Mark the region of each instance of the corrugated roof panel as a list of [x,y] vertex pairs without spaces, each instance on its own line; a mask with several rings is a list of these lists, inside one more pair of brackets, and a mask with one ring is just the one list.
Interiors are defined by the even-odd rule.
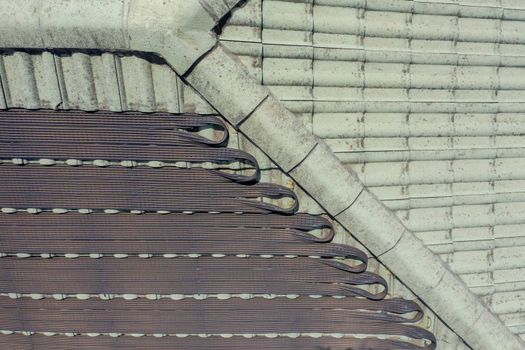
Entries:
[[62,84],[62,92],[66,108],[77,109],[81,109],[91,111],[97,110],[99,105],[98,101],[94,74],[90,55],[80,52],[76,52],[71,54],[64,54],[57,56],[59,62],[58,69],[59,80]]
[[249,0],[243,5],[242,10],[234,10],[231,17],[228,22],[229,26],[232,24],[234,25],[252,27],[260,27],[262,22],[262,0]]
[[18,51],[16,52],[10,52],[5,55],[3,59],[3,63],[5,68],[5,77],[3,86],[8,106],[11,107],[40,108],[40,99],[38,91],[37,82],[35,76],[33,61],[31,55],[25,52]]
[[261,58],[262,61],[262,44],[257,42],[242,43],[235,41],[226,41],[223,43],[226,48],[240,56],[247,56]]
[[297,59],[273,58],[268,58],[264,60],[263,71],[263,81],[265,85],[277,85],[300,86],[311,86],[314,80],[313,71],[313,59]]
[[43,52],[39,55],[31,55],[34,69],[34,74],[37,85],[40,102],[40,106],[43,108],[50,108],[54,109],[59,107],[62,102],[62,98],[56,72],[55,57],[51,52]]
[[257,27],[243,26],[233,26],[224,28],[222,35],[226,40],[248,42],[262,42],[262,34],[261,30]]
[[152,112],[156,110],[156,105],[154,85],[151,64],[145,60],[136,58],[132,56],[117,56],[116,58],[118,67],[122,70],[122,75],[121,88],[125,97],[124,110],[135,110],[145,112]]
[[[379,63],[343,61],[316,60],[312,67],[312,60],[281,58],[265,58],[265,84],[297,85],[302,84],[312,85],[313,79],[304,79],[314,74],[315,86],[328,86],[382,88],[435,89],[518,90],[524,90],[525,85],[520,77],[525,73],[525,68],[470,66],[465,66]],[[272,74],[280,77],[278,81],[270,80]],[[298,77],[302,77],[300,81],[296,81]],[[306,66],[302,69],[303,61]]]
[[[206,114],[216,113],[212,107],[181,80],[171,68],[158,59],[134,56],[119,56],[112,53],[92,52],[55,52],[47,51],[26,53],[21,51],[2,51],[0,55],[0,74],[3,102],[0,102],[0,108],[11,107],[95,110],[108,110],[113,111],[136,110],[147,112],[159,111],[176,113],[185,112],[194,112]],[[256,77],[262,77],[260,59],[247,55],[244,60]]]
[[168,65],[155,64],[151,64],[152,74],[154,85],[156,108],[157,111],[161,111],[173,113],[181,113],[181,103],[180,92],[182,89],[180,80],[174,71]]
[[[426,38],[401,37],[397,38],[388,36],[368,35],[364,36],[355,30],[357,24],[352,25],[348,18],[358,18],[359,14],[356,9],[345,7],[338,8],[316,5],[313,10],[316,15],[316,27],[313,33],[309,26],[303,26],[303,34],[299,34],[297,29],[287,30],[287,24],[272,23],[271,16],[264,28],[263,33],[269,39],[264,42],[271,43],[273,37],[283,37],[276,43],[292,45],[304,45],[306,42],[304,38],[314,35],[314,46],[320,48],[318,57],[335,58],[351,54],[340,50],[335,52],[327,52],[324,48],[330,47],[356,50],[367,49],[367,61],[381,61],[381,55],[389,55],[389,60],[404,63],[414,62],[426,63],[432,60],[438,64],[485,64],[493,65],[504,64],[516,65],[516,59],[523,64],[523,51],[515,45],[498,42],[463,42],[455,38],[448,40],[438,40]],[[229,38],[227,33],[241,27],[246,31],[246,27],[254,20],[237,21],[232,25],[225,28],[224,40],[230,40],[251,41],[249,35],[239,38],[239,35]],[[270,9],[276,6],[290,7],[290,11],[301,17],[303,12],[298,9],[297,3],[279,2],[271,1]],[[340,22],[345,28],[335,28],[334,18],[341,18]],[[352,12],[347,16],[340,16],[346,11]],[[322,30],[324,21],[326,21],[326,32]],[[281,34],[269,34],[280,30]],[[260,28],[257,26],[251,26],[254,30]],[[237,13],[245,13],[243,9]],[[329,15],[336,12],[337,16]],[[387,12],[383,15],[393,15]],[[288,48],[282,48],[285,52]],[[264,6],[268,6],[265,1]]]
[[96,93],[97,93],[98,106],[107,106],[106,109],[113,111],[122,111],[119,84],[116,64],[114,55],[109,53],[103,53],[99,55],[92,55],[91,60]]
[[314,16],[313,9],[314,7],[311,2],[286,2],[282,1],[264,0],[262,6],[262,24],[264,28],[271,28],[298,31],[312,31],[314,24]]
[[[525,109],[525,88],[521,79],[525,62],[525,41],[518,35],[525,26],[525,8],[520,1],[490,1],[482,3],[468,0],[424,1],[343,0],[289,1],[263,0],[261,21],[257,23],[255,12],[238,9],[238,19],[224,29],[238,34],[235,38],[223,37],[234,53],[246,55],[251,41],[258,41],[249,36],[239,37],[250,26],[262,32],[262,81],[294,112],[311,120],[313,133],[325,139],[339,158],[357,172],[362,181],[406,222],[427,245],[450,262],[473,291],[481,296],[525,289],[522,275],[525,263],[511,248],[522,249],[525,243],[520,227],[525,224],[525,214],[520,209],[525,201],[524,145],[522,116]],[[486,275],[491,271],[515,271],[514,279],[506,281]],[[513,325],[512,330],[520,334],[521,325]],[[492,304],[494,312],[503,311]],[[509,313],[514,304],[507,304]]]

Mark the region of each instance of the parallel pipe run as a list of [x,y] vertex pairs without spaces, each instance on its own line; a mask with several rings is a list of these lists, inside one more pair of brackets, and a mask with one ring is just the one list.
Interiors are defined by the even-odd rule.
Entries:
[[[71,213],[60,215],[44,212],[37,215],[22,213],[11,215],[3,215],[0,224],[0,238],[2,253],[51,254],[89,254],[94,252],[110,254],[115,251],[124,251],[131,254],[219,254],[234,255],[241,251],[249,255],[278,255],[317,256],[329,258],[351,259],[356,261],[355,272],[366,270],[367,256],[363,252],[353,247],[329,242],[333,239],[334,231],[329,221],[321,217],[312,217],[304,215],[278,217],[273,224],[269,217],[263,225],[258,215],[242,214],[229,214],[213,215],[196,213],[191,215],[176,213],[164,216],[147,214],[139,215],[130,214],[110,215],[98,213],[85,214]],[[313,230],[322,230],[320,235],[313,234]],[[253,245],[254,239],[262,244]],[[27,246],[27,241],[32,241],[31,245]]]
[[[21,166],[10,164],[1,164],[0,181],[8,188],[18,189],[13,192],[7,192],[0,199],[0,207],[33,208],[79,208],[128,210],[139,209],[149,211],[167,210],[181,212],[185,211],[198,212],[238,212],[257,213],[280,212],[290,214],[294,213],[298,206],[296,195],[289,189],[279,185],[259,183],[250,186],[234,182],[214,171],[199,168],[185,169],[165,167],[154,170],[140,167],[133,169],[121,167],[98,168],[93,166],[77,167],[58,165],[48,167],[32,164]],[[292,206],[283,207],[269,203],[258,201],[257,198],[274,199],[290,199]]]
[[[18,331],[29,328],[37,332],[44,331],[62,333],[76,331],[82,333],[103,333],[110,327],[113,332],[130,334],[137,333],[151,333],[172,334],[177,333],[196,334],[205,329],[207,334],[225,334],[234,329],[239,333],[267,334],[272,333],[346,333],[350,331],[365,335],[381,333],[385,335],[406,336],[414,339],[429,340],[432,336],[428,331],[402,323],[413,320],[395,314],[407,312],[396,308],[400,306],[395,303],[387,303],[395,311],[388,313],[359,310],[353,310],[355,306],[366,309],[373,301],[362,301],[354,306],[343,299],[315,300],[311,299],[279,300],[249,300],[233,299],[224,301],[220,300],[155,301],[155,302],[140,300],[130,301],[114,300],[102,302],[89,300],[85,301],[68,300],[64,301],[19,299],[14,302],[5,298],[0,298],[0,328]],[[417,316],[420,309],[416,304],[411,304],[412,310]],[[60,321],[53,324],[48,324],[49,319]]]
[[[108,345],[107,337],[65,339],[64,334],[216,334],[220,341],[210,344],[210,338],[146,337],[131,343],[126,337],[113,342],[113,347],[162,349],[168,346],[180,346],[186,349],[235,349],[241,346],[257,349],[310,348],[348,349],[435,349],[435,338],[429,332],[413,325],[422,319],[422,310],[415,302],[399,299],[385,299],[388,289],[386,281],[378,275],[367,271],[367,255],[356,248],[333,243],[334,231],[331,223],[324,217],[295,213],[298,203],[293,191],[275,184],[257,183],[258,165],[251,155],[221,147],[227,138],[227,130],[218,117],[97,113],[93,114],[14,110],[0,113],[0,156],[8,160],[0,165],[0,179],[3,185],[0,194],[0,293],[16,298],[0,297],[0,329],[14,334],[2,336],[4,343],[15,349],[25,349],[28,343],[17,334],[62,334],[52,338],[31,337],[33,350],[46,349],[48,339],[56,340],[55,348],[65,347],[98,349]],[[234,176],[210,168],[127,166],[129,145],[136,147],[135,156],[147,150],[177,155],[179,161],[192,161],[196,150],[212,164],[233,158],[252,160],[256,176],[248,179],[241,173]],[[196,132],[207,127],[216,128],[221,135],[217,140],[202,137]],[[293,205],[288,207],[260,201],[263,197],[269,199],[292,199]],[[112,162],[103,166],[95,161],[104,151],[113,154]],[[205,298],[159,299],[146,296],[197,295]],[[219,334],[257,334],[255,338],[221,338]],[[95,159],[80,166],[67,163],[73,152],[79,160]],[[94,295],[123,296],[109,301],[90,297]],[[76,295],[79,299],[52,300],[51,296]],[[292,338],[282,335],[272,339],[264,337],[275,333],[298,335]],[[326,335],[320,338],[308,338],[306,334]],[[249,298],[231,298],[224,295],[241,295]],[[367,336],[361,340],[352,335]],[[52,158],[66,161],[45,161]]]
[[[195,163],[213,162],[217,169],[210,171],[239,182],[252,182],[258,179],[260,172],[256,159],[245,152],[223,147],[228,138],[228,131],[223,121],[213,116],[203,116],[188,114],[176,117],[165,113],[157,113],[145,115],[131,112],[117,114],[108,112],[84,113],[77,111],[58,112],[52,111],[28,111],[20,109],[4,111],[0,116],[3,127],[0,131],[0,159],[23,158],[28,160],[46,158],[50,158],[55,161],[66,161],[72,159],[83,161],[130,161],[137,163],[152,160],[181,168],[186,161],[190,167]],[[208,138],[198,133],[203,130],[212,130],[216,138]],[[234,163],[239,167],[246,167],[244,174],[234,168]]]
[[[335,296],[360,296],[376,300],[384,299],[387,289],[386,281],[378,275],[367,272],[355,272],[345,264],[329,260],[298,258],[264,258],[256,257],[245,259],[234,257],[224,257],[219,259],[207,257],[192,258],[182,257],[174,259],[152,258],[145,262],[142,258],[129,257],[124,259],[104,258],[100,259],[80,258],[75,259],[59,258],[50,259],[32,258],[24,259],[5,257],[0,260],[0,292],[7,293],[14,291],[22,293],[57,294],[61,293],[72,294],[82,293],[93,294],[171,294],[222,294],[289,294]],[[363,286],[376,285],[381,289],[376,293],[367,291]]]
[[145,349],[152,350],[171,350],[175,349],[202,350],[216,349],[221,350],[245,350],[247,346],[253,349],[278,350],[288,350],[292,349],[313,350],[326,349],[337,350],[360,349],[389,350],[393,349],[406,350],[416,350],[421,348],[402,341],[388,339],[344,337],[340,338],[325,336],[318,337],[290,335],[274,337],[274,334],[255,336],[250,334],[229,336],[230,334],[211,336],[203,338],[196,335],[188,336],[184,335],[157,337],[153,336],[135,337],[123,336],[119,337],[101,336],[92,337],[83,335],[73,337],[63,336],[48,336],[37,334],[30,337],[18,334],[0,335],[0,341],[11,350],[40,350],[52,348],[58,350],[96,350],[119,349],[141,350]]

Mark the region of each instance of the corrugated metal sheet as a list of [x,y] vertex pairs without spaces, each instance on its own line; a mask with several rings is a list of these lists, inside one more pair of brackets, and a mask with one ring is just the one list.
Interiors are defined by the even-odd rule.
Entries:
[[222,42],[242,58],[247,67],[293,111],[307,123],[315,134],[326,140],[341,160],[358,173],[362,181],[413,230],[460,275],[473,291],[481,296],[514,332],[525,338],[525,260],[524,250],[525,200],[525,140],[523,136],[525,101],[525,38],[525,6],[522,1],[478,1],[456,0],[445,1],[361,0],[252,0],[236,12],[221,36]]

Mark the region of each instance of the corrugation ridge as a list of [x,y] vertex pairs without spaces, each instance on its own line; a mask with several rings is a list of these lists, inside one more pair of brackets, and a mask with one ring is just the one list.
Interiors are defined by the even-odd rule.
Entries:
[[524,151],[520,148],[487,148],[471,150],[467,149],[441,150],[410,150],[402,151],[385,149],[383,150],[355,152],[334,152],[339,159],[344,163],[363,163],[416,161],[437,160],[453,160],[476,159],[491,159],[494,157],[517,158],[523,157]]
[[414,208],[406,210],[400,210],[396,212],[400,219],[412,230],[416,232],[426,231],[449,230],[457,228],[475,228],[480,226],[513,225],[525,223],[525,202],[497,202],[499,203],[463,205],[457,205],[426,208]]
[[522,291],[513,291],[511,292],[498,292],[493,294],[488,300],[492,306],[493,310],[497,313],[525,312],[525,300],[524,295]]
[[155,111],[156,107],[155,91],[152,72],[151,64],[147,61],[130,56],[121,56],[120,60],[122,68],[123,86],[123,91],[125,92],[127,105],[126,106],[126,110],[136,110],[144,112],[151,112]]
[[246,2],[243,6],[238,8],[234,11],[232,11],[231,17],[228,21],[228,27],[235,25],[249,26],[260,27],[262,21],[261,20],[262,0],[251,0]]
[[178,92],[178,78],[176,73],[167,65],[151,64],[156,104],[156,111],[160,111],[174,113],[180,113],[180,108]]
[[499,315],[502,320],[514,333],[519,334],[525,332],[525,313],[523,312],[517,312],[515,313],[501,314]]
[[9,93],[10,101],[8,101],[8,106],[13,107],[11,106],[30,108],[40,108],[40,101],[37,88],[31,56],[27,53],[19,51],[17,52],[12,52],[4,56],[4,60],[5,74],[6,78],[3,86]]
[[514,135],[518,136],[525,133],[525,114],[519,113],[420,113],[315,113],[313,123],[313,130],[316,135],[324,139],[335,139],[380,137],[446,137],[461,136],[465,137],[482,136],[509,136]]
[[37,84],[39,92],[40,100],[41,105],[46,108],[55,109],[59,108],[62,103],[62,100],[59,83],[56,68],[55,55],[50,52],[42,52],[42,55],[33,55],[33,61],[37,61],[40,63],[38,75],[37,76]]
[[521,136],[476,136],[410,137],[372,137],[325,139],[332,150],[343,163],[365,163],[380,162],[440,160],[451,160],[509,158],[522,158],[525,154],[523,149],[525,145]]
[[315,61],[311,65],[312,59],[265,58],[265,85],[281,85],[341,88],[393,88],[416,89],[479,90],[523,90],[525,86],[519,78],[525,72],[524,68],[444,65],[379,63],[346,61]]
[[91,61],[91,57],[87,54],[76,52],[69,56],[62,56],[62,66],[64,74],[64,78],[70,105],[71,108],[81,109],[89,111],[97,110],[98,106],[98,102]]
[[455,194],[450,195],[444,194],[436,195],[436,197],[423,197],[399,199],[382,199],[383,203],[393,211],[429,208],[435,208],[447,206],[468,205],[480,205],[502,203],[510,203],[514,202],[525,201],[525,192],[520,191],[515,193],[501,193],[489,192],[475,195],[471,194],[467,195]]
[[523,169],[525,158],[497,158],[499,159],[444,160],[413,161],[403,162],[387,162],[352,164],[346,165],[354,170],[364,183],[368,186],[388,186],[418,184],[443,184],[500,180],[521,180],[525,178],[525,173]]
[[[371,37],[382,36],[396,38],[429,39],[440,40],[445,39],[472,42],[486,42],[523,43],[523,39],[514,33],[524,26],[523,21],[492,19],[469,18],[464,16],[439,14],[430,15],[416,13],[415,11],[407,12],[381,11],[344,7],[323,6],[315,4],[314,9],[314,16],[319,19],[315,21],[321,25],[317,27],[317,33],[360,34]],[[296,19],[291,23],[286,16],[275,17],[273,21],[264,23],[264,28],[279,29],[308,30],[306,22]],[[267,1],[275,13],[289,13],[296,10],[300,17],[302,13],[298,8],[310,5],[305,3]],[[477,26],[476,31],[468,31],[473,26]]]
[[[505,271],[497,271],[493,272],[488,272],[458,275],[472,291],[475,294],[484,300],[489,300],[493,297],[498,300],[501,295],[505,295],[519,293],[525,288],[525,281],[497,282],[494,281],[491,276]],[[499,315],[507,313],[517,312],[522,310],[516,304],[509,301],[506,301],[497,306],[495,304],[487,303],[494,314]],[[519,269],[513,269],[508,271],[515,276],[520,273]]]
[[501,237],[495,232],[509,226],[519,226],[517,225],[499,225],[493,226],[463,228],[459,228],[448,230],[435,231],[417,232],[416,236],[422,240],[435,254],[449,254],[457,252],[467,252],[498,248],[521,247],[525,245],[525,237],[522,235],[516,235],[516,237]]
[[[361,37],[357,35],[346,35],[314,33],[313,41],[304,42],[298,34],[296,40],[289,36],[290,30],[265,30],[273,33],[273,37],[265,36],[264,46],[270,49],[265,54],[266,58],[278,57],[299,58],[304,55],[304,49],[311,48],[316,60],[333,60],[337,61],[354,60],[365,60],[369,62],[408,63],[423,64],[427,63],[438,64],[455,64],[461,66],[523,66],[525,62],[524,54],[518,54],[523,51],[523,45],[491,43],[479,43],[455,41],[372,37]],[[247,28],[258,29],[254,27],[238,27],[233,26],[221,38],[235,54],[244,54],[251,51],[248,47],[261,41]],[[302,34],[307,35],[309,31],[303,31]],[[513,49],[516,53],[511,53]]]
[[[443,256],[453,271],[460,275],[465,274],[474,274],[501,271],[512,271],[525,267],[525,254],[520,254],[524,248],[518,245],[514,247],[502,247],[490,248],[466,251],[457,251],[443,255]],[[505,283],[520,281],[524,278],[519,272],[515,274],[507,277]],[[500,278],[494,274],[492,278]]]
[[71,108],[69,102],[66,85],[65,81],[63,68],[62,64],[62,60],[61,56],[57,54],[53,54],[58,83],[59,88],[62,102],[59,109],[63,109],[67,110]]
[[[424,203],[431,203],[435,201],[443,200],[450,205],[473,204],[486,204],[494,202],[503,202],[504,200],[498,200],[498,196],[509,196],[504,198],[512,202],[511,198],[520,198],[525,192],[525,180],[518,180],[502,181],[496,180],[473,182],[442,184],[416,184],[396,186],[388,186],[368,187],[372,192],[382,200],[387,202],[394,201],[411,201],[411,204],[420,204],[414,207],[425,206],[417,200],[428,201]],[[431,206],[444,206],[442,205],[428,205]],[[481,203],[482,201],[487,203]]]
[[124,82],[121,57],[117,55],[114,55],[115,64],[116,76],[118,87],[118,91],[120,99],[121,110],[123,111],[127,110],[127,103],[125,87]]
[[336,138],[326,139],[334,153],[357,152],[399,151],[424,151],[457,150],[511,148],[524,148],[524,139],[519,135],[496,135],[494,136],[431,136],[373,137],[373,136],[353,138]]
[[[521,113],[525,108],[525,101],[521,102],[482,102],[480,99],[471,101],[447,102],[432,101],[424,100],[411,102],[404,100],[393,99],[391,100],[361,101],[357,100],[353,101],[314,101],[313,106],[315,112],[322,113],[332,112],[339,113],[360,113],[364,112],[383,113],[499,113]],[[283,103],[294,112],[310,111],[312,106],[297,105],[284,100]]]
[[[504,3],[495,1],[490,4],[478,4],[474,1],[454,0],[445,0],[437,2],[433,1],[413,0],[406,1],[398,0],[381,0],[377,1],[363,0],[316,0],[316,5],[339,7],[344,7],[360,9],[366,9],[374,11],[400,12],[426,14],[429,15],[446,15],[477,18],[488,19],[512,19],[523,20],[525,17],[525,6],[521,7],[516,1],[510,2],[507,6]],[[279,2],[293,2],[289,0],[271,0]],[[300,0],[306,3],[310,0]]]
[[[481,106],[486,105],[500,104],[523,103],[525,94],[525,90],[469,89],[391,88],[325,87],[293,86],[288,85],[284,86],[269,86],[270,90],[284,103],[307,103],[328,106],[339,106],[336,104],[355,103],[373,104],[382,102],[386,104],[391,102],[408,103],[459,104],[456,110],[453,105],[442,111],[438,110],[434,112],[428,107],[428,112],[416,110],[408,112],[419,113],[467,113],[461,104],[470,103]],[[383,112],[378,105],[378,109],[360,111],[358,107],[348,108],[349,112],[355,111],[375,113],[401,113],[395,110],[390,111],[386,107]],[[476,113],[514,113],[522,111],[512,111],[498,110],[492,111],[476,110],[476,105],[469,108]],[[326,108],[315,112],[322,113],[332,112],[337,113],[346,113],[336,108],[332,110]]]
[[115,55],[110,53],[101,53],[103,54],[91,56],[95,86],[95,89],[97,94],[98,110],[102,107],[106,106],[108,110],[115,111],[123,111],[122,107],[121,100],[117,69],[115,59]]
[[4,56],[0,55],[0,109],[7,109],[7,103],[6,92],[3,87],[5,79],[5,70],[3,62],[3,57]]
[[4,55],[0,55],[0,82],[2,86],[3,91],[2,95],[5,101],[6,108],[8,108],[11,104],[11,100],[8,83],[7,78],[7,74],[4,61]]

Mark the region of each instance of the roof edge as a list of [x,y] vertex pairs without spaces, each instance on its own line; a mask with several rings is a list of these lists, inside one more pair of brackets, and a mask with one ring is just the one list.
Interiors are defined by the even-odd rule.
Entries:
[[[220,45],[211,30],[222,16],[230,11],[239,0],[179,0],[160,2],[145,0],[30,0],[24,1],[0,0],[0,9],[5,18],[0,23],[0,48],[61,48],[139,51],[154,53],[164,58],[179,75],[186,75],[186,80],[231,123],[258,146],[346,228],[350,231],[473,348],[481,350],[513,350],[525,348],[523,344],[467,287],[449,268],[403,225],[397,217],[366,189],[357,176],[340,162],[323,141],[317,138],[263,86],[250,75],[237,58]],[[374,220],[369,219],[372,212]]]

